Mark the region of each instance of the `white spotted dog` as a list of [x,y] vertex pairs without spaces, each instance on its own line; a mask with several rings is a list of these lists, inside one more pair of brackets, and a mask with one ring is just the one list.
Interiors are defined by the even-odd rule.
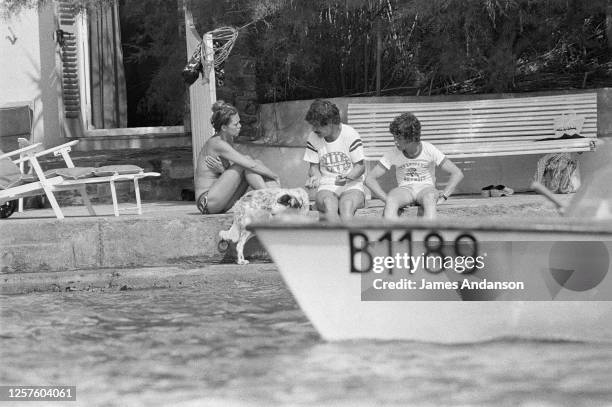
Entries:
[[277,188],[267,188],[263,189],[250,191],[237,201],[232,208],[234,216],[233,223],[229,230],[219,231],[219,236],[222,241],[231,241],[236,243],[237,259],[237,264],[244,265],[250,263],[244,259],[243,249],[248,239],[252,236],[252,232],[246,229],[246,226],[253,222],[263,222],[271,220],[273,217],[286,211],[290,210],[300,215],[305,215],[309,210],[309,200],[307,192],[302,188],[287,189]]

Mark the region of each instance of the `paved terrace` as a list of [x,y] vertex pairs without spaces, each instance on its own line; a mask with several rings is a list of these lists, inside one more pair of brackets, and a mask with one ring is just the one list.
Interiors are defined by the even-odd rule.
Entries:
[[[84,206],[70,206],[62,208],[67,218],[62,221],[57,220],[50,209],[34,209],[0,220],[0,292],[9,293],[43,290],[86,289],[100,286],[101,280],[106,288],[148,288],[183,282],[170,277],[180,275],[188,279],[205,269],[242,268],[246,271],[272,268],[267,254],[256,239],[251,239],[245,249],[245,256],[256,263],[248,266],[230,265],[236,256],[233,246],[223,254],[217,249],[218,231],[230,227],[232,220],[231,214],[202,216],[191,202],[144,202],[142,216],[125,212],[119,217],[112,216],[112,205],[93,205],[99,216],[91,217]],[[454,197],[439,207],[439,218],[449,217],[501,218],[558,217],[553,205],[543,197],[535,194],[517,194],[511,197],[487,198],[472,195]],[[382,215],[381,201],[371,201],[367,208],[358,211],[358,216],[377,217]],[[409,208],[402,216],[416,216],[416,208]],[[559,195],[560,200],[567,201],[572,195]],[[318,216],[317,212],[311,211],[310,216]]]

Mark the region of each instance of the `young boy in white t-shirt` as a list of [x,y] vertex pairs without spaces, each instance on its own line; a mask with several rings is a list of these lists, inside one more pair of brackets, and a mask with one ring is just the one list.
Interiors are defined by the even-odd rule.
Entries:
[[[397,219],[399,208],[416,203],[423,208],[423,217],[430,219],[434,219],[436,215],[436,204],[447,200],[463,177],[462,171],[440,151],[430,143],[420,140],[421,128],[419,120],[411,113],[404,113],[394,119],[389,128],[395,140],[396,148],[386,153],[368,175],[365,182],[374,195],[385,202],[385,207],[383,215],[386,219]],[[381,187],[377,180],[394,166],[396,167],[396,177],[398,186],[387,193]],[[435,169],[438,166],[451,175],[448,183],[443,191],[438,191],[435,186]]]
[[354,216],[356,210],[364,206],[365,202],[365,195],[363,183],[365,171],[363,145],[358,133],[351,126],[341,123],[339,110],[336,105],[328,101],[317,99],[311,105],[305,119],[312,127],[313,131],[308,138],[304,156],[304,160],[309,163],[308,179],[305,185],[309,188],[317,189],[316,198],[317,209],[322,213],[325,220],[334,222],[347,220]]

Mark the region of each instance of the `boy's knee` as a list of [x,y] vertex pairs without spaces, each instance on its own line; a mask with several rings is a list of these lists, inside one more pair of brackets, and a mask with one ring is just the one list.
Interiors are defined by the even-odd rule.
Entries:
[[386,199],[385,204],[387,206],[397,206],[399,205],[399,201],[396,197],[392,195],[388,195]]
[[338,201],[336,198],[332,197],[324,197],[322,201],[325,207],[337,207],[338,205]]
[[344,201],[346,202],[342,202],[339,209],[340,215],[346,216],[350,216],[354,214],[356,209],[356,205],[353,202],[349,201]]
[[435,204],[437,200],[437,191],[429,191],[425,193],[424,192],[422,199],[423,204]]
[[324,212],[337,211],[338,209],[338,202],[336,198],[329,196],[327,196],[317,200],[317,206],[319,210]]

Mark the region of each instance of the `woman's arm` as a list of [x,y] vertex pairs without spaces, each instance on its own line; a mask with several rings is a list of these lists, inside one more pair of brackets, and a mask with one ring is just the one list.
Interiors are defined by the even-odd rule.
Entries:
[[228,143],[220,139],[216,144],[215,148],[216,152],[219,156],[248,170],[252,171],[270,179],[278,181],[280,177],[277,174],[261,163],[256,161],[249,157],[237,151]]
[[380,185],[377,179],[386,173],[388,170],[379,163],[368,173],[365,180],[365,184],[371,191],[374,196],[386,202],[387,195]]
[[209,156],[205,156],[204,159],[207,166],[216,173],[219,174],[223,173],[225,169],[221,160],[217,157]]

